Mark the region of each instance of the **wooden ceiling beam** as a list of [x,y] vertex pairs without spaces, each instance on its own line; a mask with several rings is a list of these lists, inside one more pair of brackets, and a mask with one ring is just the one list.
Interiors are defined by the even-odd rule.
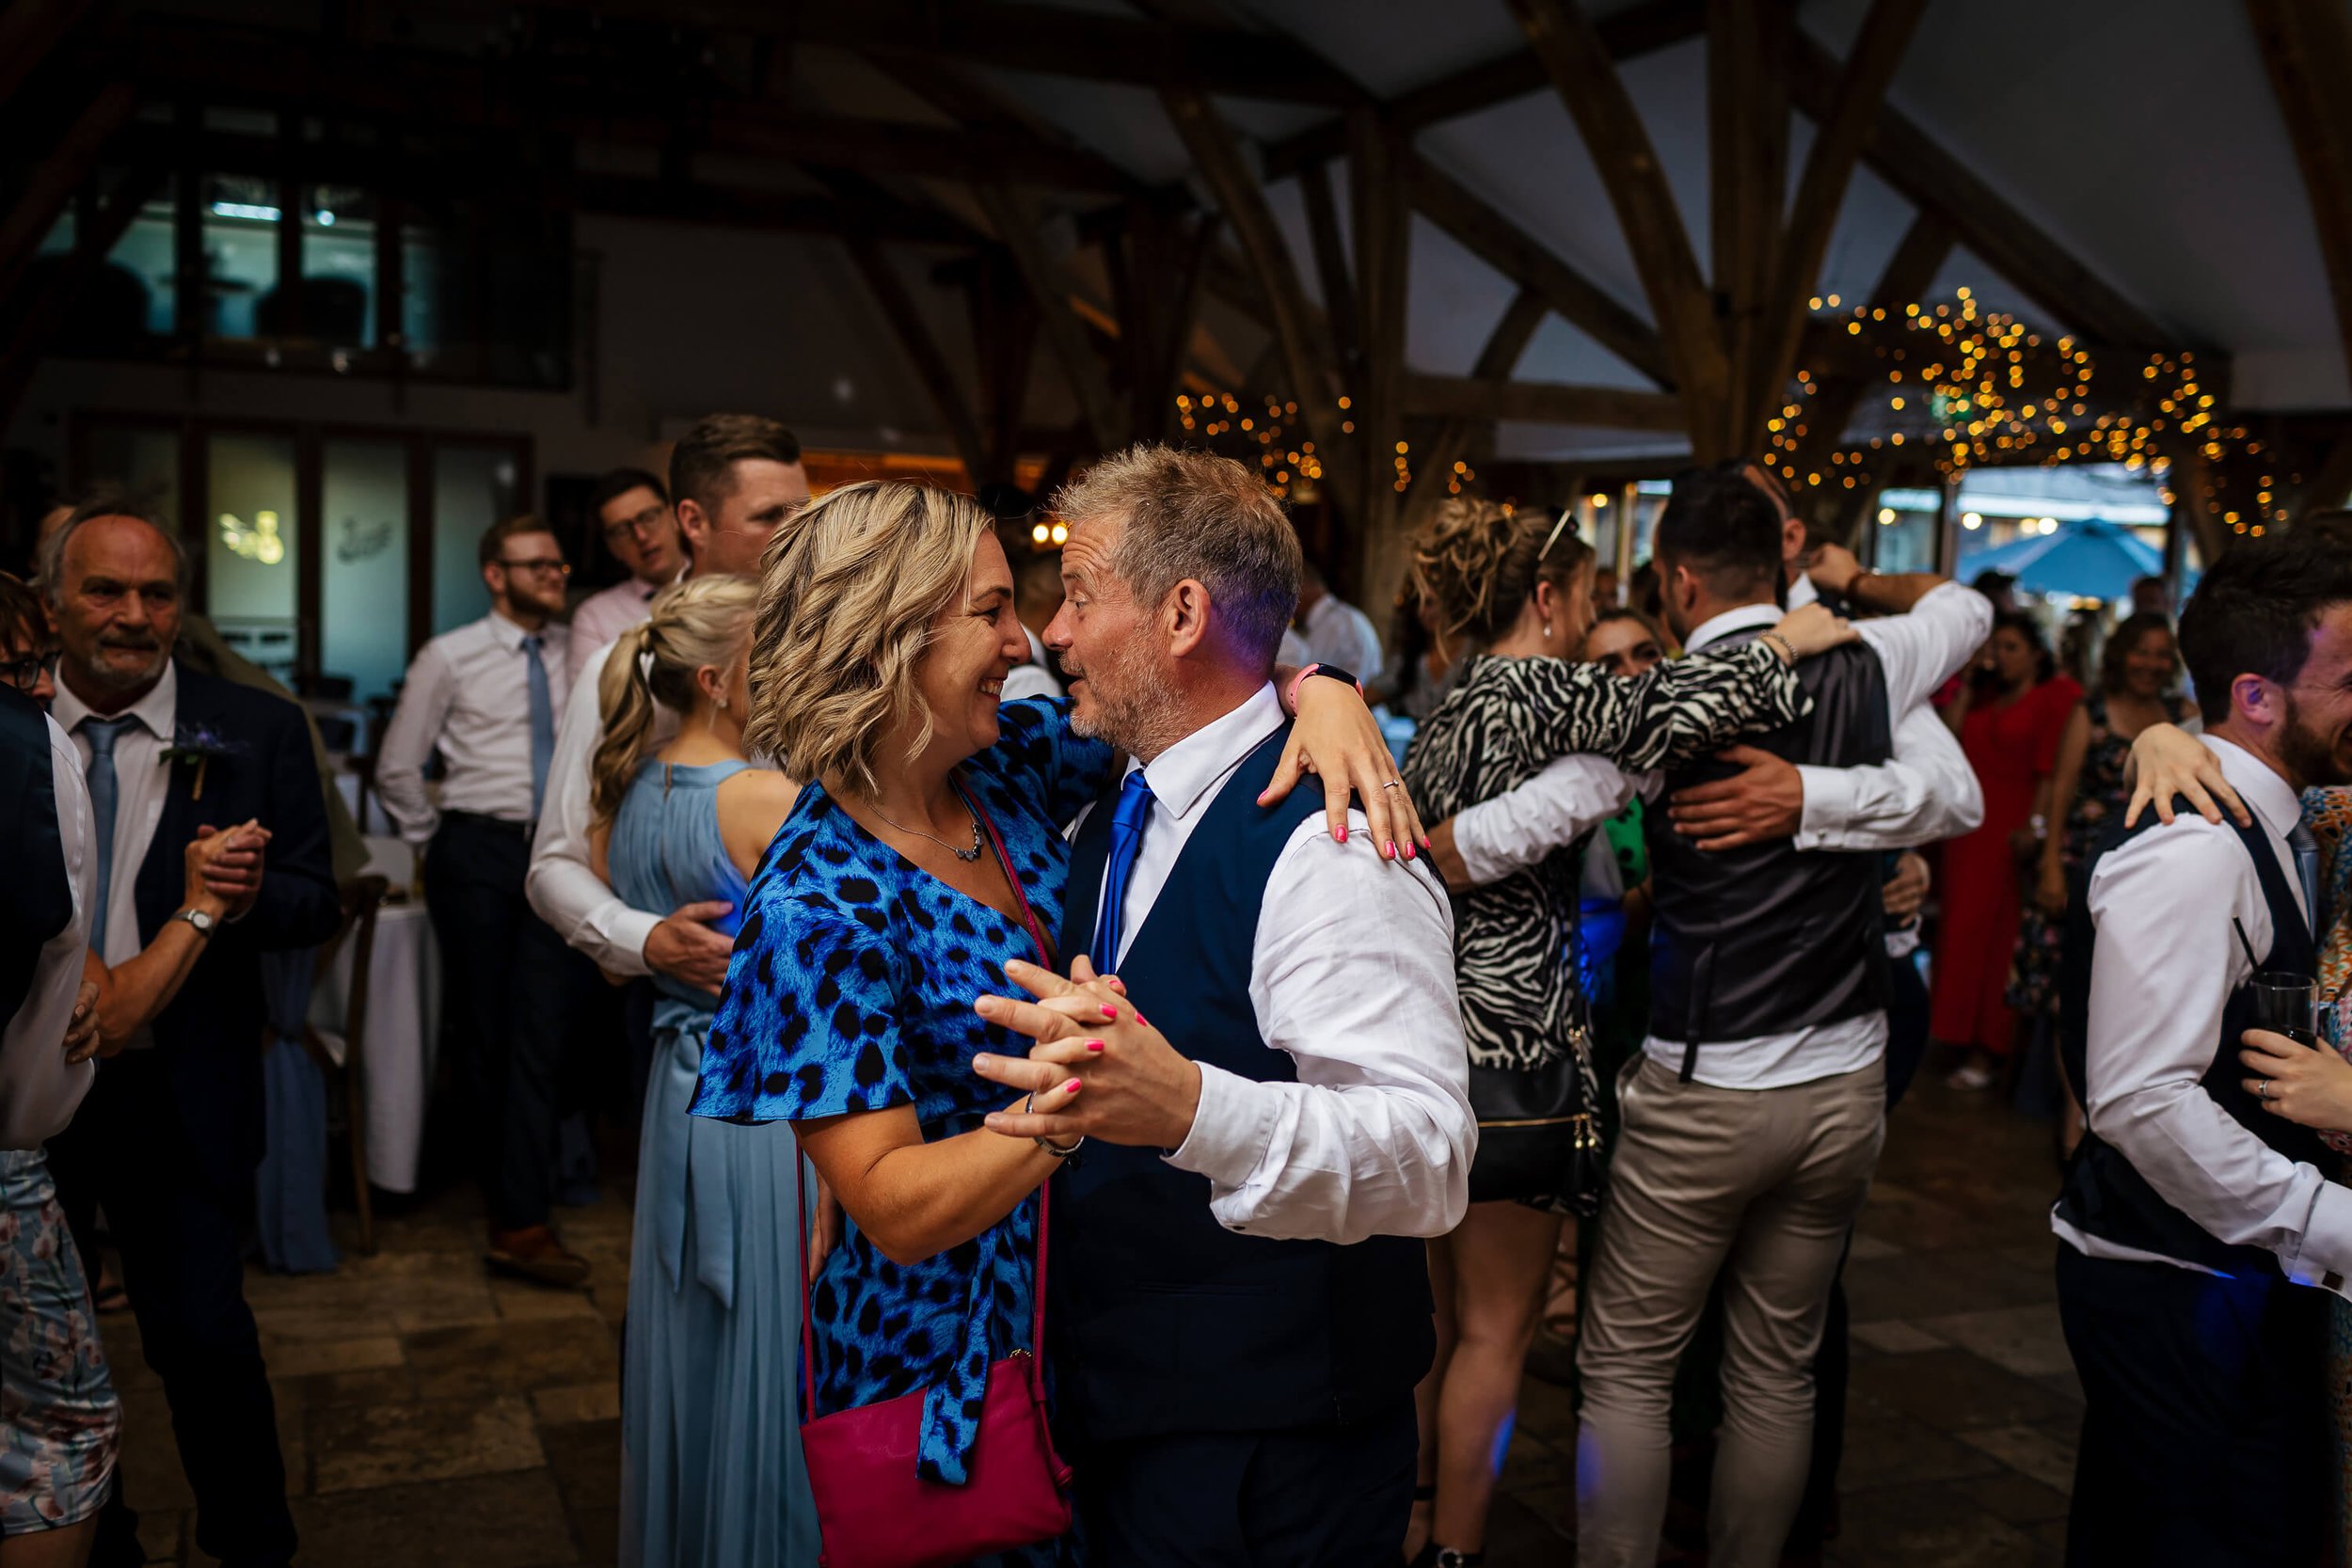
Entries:
[[1681,401],[1674,394],[1558,383],[1510,381],[1409,373],[1404,379],[1404,403],[1408,414],[1478,420],[1502,420],[1642,431],[1680,432],[1684,427]]
[[60,45],[99,9],[95,0],[16,0],[0,13],[0,104],[7,104]]
[[1742,450],[1760,437],[1762,411],[1780,398],[1795,370],[1808,316],[1807,306],[1865,140],[1884,111],[1887,90],[1926,8],[1927,0],[1874,0],[1841,71],[1830,112],[1816,119],[1817,129],[1784,233],[1778,238],[1769,291],[1762,301],[1757,332],[1742,368],[1743,386],[1734,398],[1734,444]]
[[1772,306],[1773,260],[1780,246],[1789,128],[1785,65],[1793,23],[1789,8],[1738,0],[1707,0],[1711,269],[1721,328],[1733,369],[1733,395],[1723,410],[1729,445],[1744,450],[1756,423],[1751,368],[1765,341],[1777,341],[1779,327]]
[[92,173],[110,141],[129,120],[136,103],[135,91],[127,82],[106,82],[93,94],[36,166],[32,175],[0,216],[0,297],[6,297],[62,214]]
[[[1404,524],[1408,537],[1433,508],[1449,494],[1445,487],[1456,463],[1482,462],[1492,450],[1494,421],[1452,415],[1441,420],[1435,434],[1416,451],[1413,485],[1407,495]],[[1515,296],[1485,343],[1470,373],[1474,381],[1507,382],[1549,309],[1540,293],[1524,287]]]
[[2344,102],[2344,84],[2352,77],[2352,33],[2340,0],[2245,0],[2245,5],[2294,149],[2328,274],[2341,347],[2352,370],[2352,118]]
[[[1429,126],[1547,89],[1551,83],[1541,62],[1532,51],[1521,51],[1463,69],[1386,102],[1381,110],[1392,125],[1408,139]],[[1604,44],[1616,60],[1624,63],[1696,38],[1705,31],[1705,0],[1643,0],[1598,22],[1596,26]],[[1335,119],[1267,145],[1263,159],[1263,177],[1270,182],[1289,177],[1307,166],[1345,155],[1344,120]]]
[[[1857,360],[1848,372],[1831,378],[1822,356],[1814,357],[1814,373],[1820,389],[1806,416],[1808,432],[1788,460],[1803,472],[1817,468],[1842,441],[1844,433],[1866,397],[1884,385],[1885,364],[1873,356],[1867,363]],[[1895,310],[1922,297],[1955,245],[1951,228],[1934,215],[1922,214],[1915,218],[1879,277],[1868,302],[1874,308]]]
[[1700,272],[1682,217],[1642,119],[1600,37],[1574,0],[1507,0],[1586,144],[1644,283],[1687,415],[1695,450],[1721,456],[1725,450],[1722,409],[1730,389],[1730,367],[1714,322],[1713,301]]
[[1104,361],[1094,350],[1071,302],[1072,287],[1060,265],[1044,252],[1034,213],[1005,185],[980,183],[974,193],[1002,245],[1009,254],[1039,311],[1048,348],[1061,366],[1098,451],[1110,451],[1122,443],[1125,426],[1111,390]]
[[[1960,244],[2091,344],[2137,351],[2183,344],[2179,335],[2167,330],[2070,252],[1900,111],[1888,104],[1882,106],[1863,142],[1863,157],[1875,171],[1919,210],[1934,214],[1951,226]],[[1791,57],[1791,95],[1798,107],[1819,125],[1835,116],[1842,65],[1819,44],[1800,34]],[[2202,351],[2207,345],[2192,342],[2185,346]]]
[[984,479],[988,455],[979,426],[946,356],[915,302],[874,235],[853,222],[841,236],[864,281],[924,386],[974,485]]
[[1412,205],[1449,235],[1512,281],[1541,294],[1549,309],[1661,387],[1672,388],[1674,377],[1659,330],[1522,230],[1498,209],[1420,157],[1408,157],[1404,167]]
[[1343,510],[1354,514],[1360,500],[1355,475],[1340,458],[1342,440],[1334,370],[1322,351],[1322,336],[1312,318],[1292,255],[1265,198],[1263,188],[1243,153],[1238,138],[1216,112],[1206,92],[1192,87],[1168,87],[1160,92],[1165,109],[1234,234],[1266,310],[1294,396],[1321,451],[1330,454],[1324,479]]

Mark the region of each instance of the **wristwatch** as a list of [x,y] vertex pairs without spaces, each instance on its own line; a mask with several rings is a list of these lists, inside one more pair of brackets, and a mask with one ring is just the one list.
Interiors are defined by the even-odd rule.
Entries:
[[215,930],[218,925],[216,917],[203,911],[191,908],[184,908],[175,911],[169,920],[185,922],[195,929],[200,937],[208,939]]

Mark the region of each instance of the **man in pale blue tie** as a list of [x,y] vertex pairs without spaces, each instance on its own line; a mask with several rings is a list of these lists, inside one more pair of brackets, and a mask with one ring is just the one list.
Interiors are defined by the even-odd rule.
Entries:
[[[481,540],[481,572],[491,601],[489,614],[431,641],[411,666],[377,759],[382,801],[404,837],[424,854],[427,904],[442,955],[449,1015],[455,1020],[459,1084],[488,1218],[486,1259],[494,1269],[543,1284],[576,1287],[587,1278],[587,1262],[563,1246],[551,1225],[559,1080],[577,1009],[595,986],[593,969],[531,910],[523,887],[554,748],[555,715],[570,693],[566,629],[553,619],[563,610],[567,569],[558,540],[538,518],[522,516],[493,526]],[[437,751],[442,765],[437,801],[427,792],[423,767]]]

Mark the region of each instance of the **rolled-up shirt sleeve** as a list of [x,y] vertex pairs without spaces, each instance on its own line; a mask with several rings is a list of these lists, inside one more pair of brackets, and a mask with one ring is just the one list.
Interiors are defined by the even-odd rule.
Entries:
[[427,644],[408,670],[393,715],[377,748],[376,784],[383,805],[405,841],[420,848],[428,844],[437,829],[438,814],[430,798],[422,773],[436,748],[454,700],[456,683],[448,659],[439,645]]
[[1395,867],[1372,852],[1359,813],[1357,831],[1343,846],[1323,832],[1319,815],[1292,837],[1267,883],[1253,954],[1251,998],[1263,1039],[1296,1062],[1296,1082],[1254,1082],[1203,1062],[1200,1103],[1190,1134],[1168,1161],[1211,1180],[1211,1212],[1224,1227],[1248,1234],[1353,1243],[1375,1235],[1436,1236],[1454,1228],[1468,1206],[1467,1180],[1477,1139],[1455,986],[1452,916],[1443,890],[1423,864]]
[[1904,849],[1957,837],[1975,830],[1983,820],[1982,786],[1955,736],[1932,708],[1921,703],[1900,712],[1894,721],[1890,760],[1882,765],[1841,768],[1803,765],[1798,768],[1804,796],[1800,830],[1791,842],[1797,849],[1862,850]]
[[[2088,1126],[2126,1158],[2160,1196],[2218,1240],[2274,1252],[2290,1277],[2306,1284],[2352,1275],[2352,1191],[2327,1180],[2314,1165],[2280,1155],[2224,1111],[2201,1085],[2214,1059],[2227,1001],[2252,968],[2229,923],[2235,918],[2256,948],[2268,951],[2271,930],[2267,911],[2235,832],[2185,815],[2177,823],[2145,832],[2104,855],[2090,882],[2086,903],[2098,927],[2090,986],[2084,1099]],[[2184,887],[2209,889],[2206,901],[2185,900]]]
[[583,953],[607,973],[632,977],[651,973],[644,956],[644,943],[664,914],[638,911],[621,898],[592,866],[593,816],[591,765],[604,729],[596,692],[605,660],[601,654],[587,662],[590,677],[577,682],[568,698],[551,759],[525,889],[531,907],[571,946]]
[[1605,758],[1580,754],[1554,759],[1532,780],[1487,801],[1464,809],[1453,818],[1454,846],[1472,883],[1483,886],[1533,865],[1626,808],[1655,775],[1629,775]]

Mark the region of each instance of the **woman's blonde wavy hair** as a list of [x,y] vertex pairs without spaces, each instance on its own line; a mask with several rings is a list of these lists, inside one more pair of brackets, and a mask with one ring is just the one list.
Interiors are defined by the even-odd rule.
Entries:
[[875,793],[880,738],[894,723],[920,721],[905,761],[921,752],[932,735],[931,716],[916,687],[916,672],[942,612],[963,598],[977,546],[994,521],[972,498],[906,482],[875,480],[835,489],[786,523],[770,541],[763,558],[750,662],[751,713],[744,738],[750,749],[775,757],[796,780],[835,778],[855,794]]
[[599,678],[598,698],[605,733],[592,762],[594,819],[608,820],[615,814],[652,743],[658,704],[681,715],[691,712],[699,695],[695,672],[707,665],[726,670],[745,645],[756,595],[756,586],[739,577],[715,576],[691,579],[664,590],[651,601],[649,620],[621,636]]
[[1566,593],[1594,554],[1591,546],[1567,529],[1552,538],[1555,519],[1542,510],[1529,509],[1508,513],[1492,501],[1464,497],[1444,499],[1410,540],[1410,582],[1445,642],[1462,637],[1482,649],[1508,631],[1539,581]]

